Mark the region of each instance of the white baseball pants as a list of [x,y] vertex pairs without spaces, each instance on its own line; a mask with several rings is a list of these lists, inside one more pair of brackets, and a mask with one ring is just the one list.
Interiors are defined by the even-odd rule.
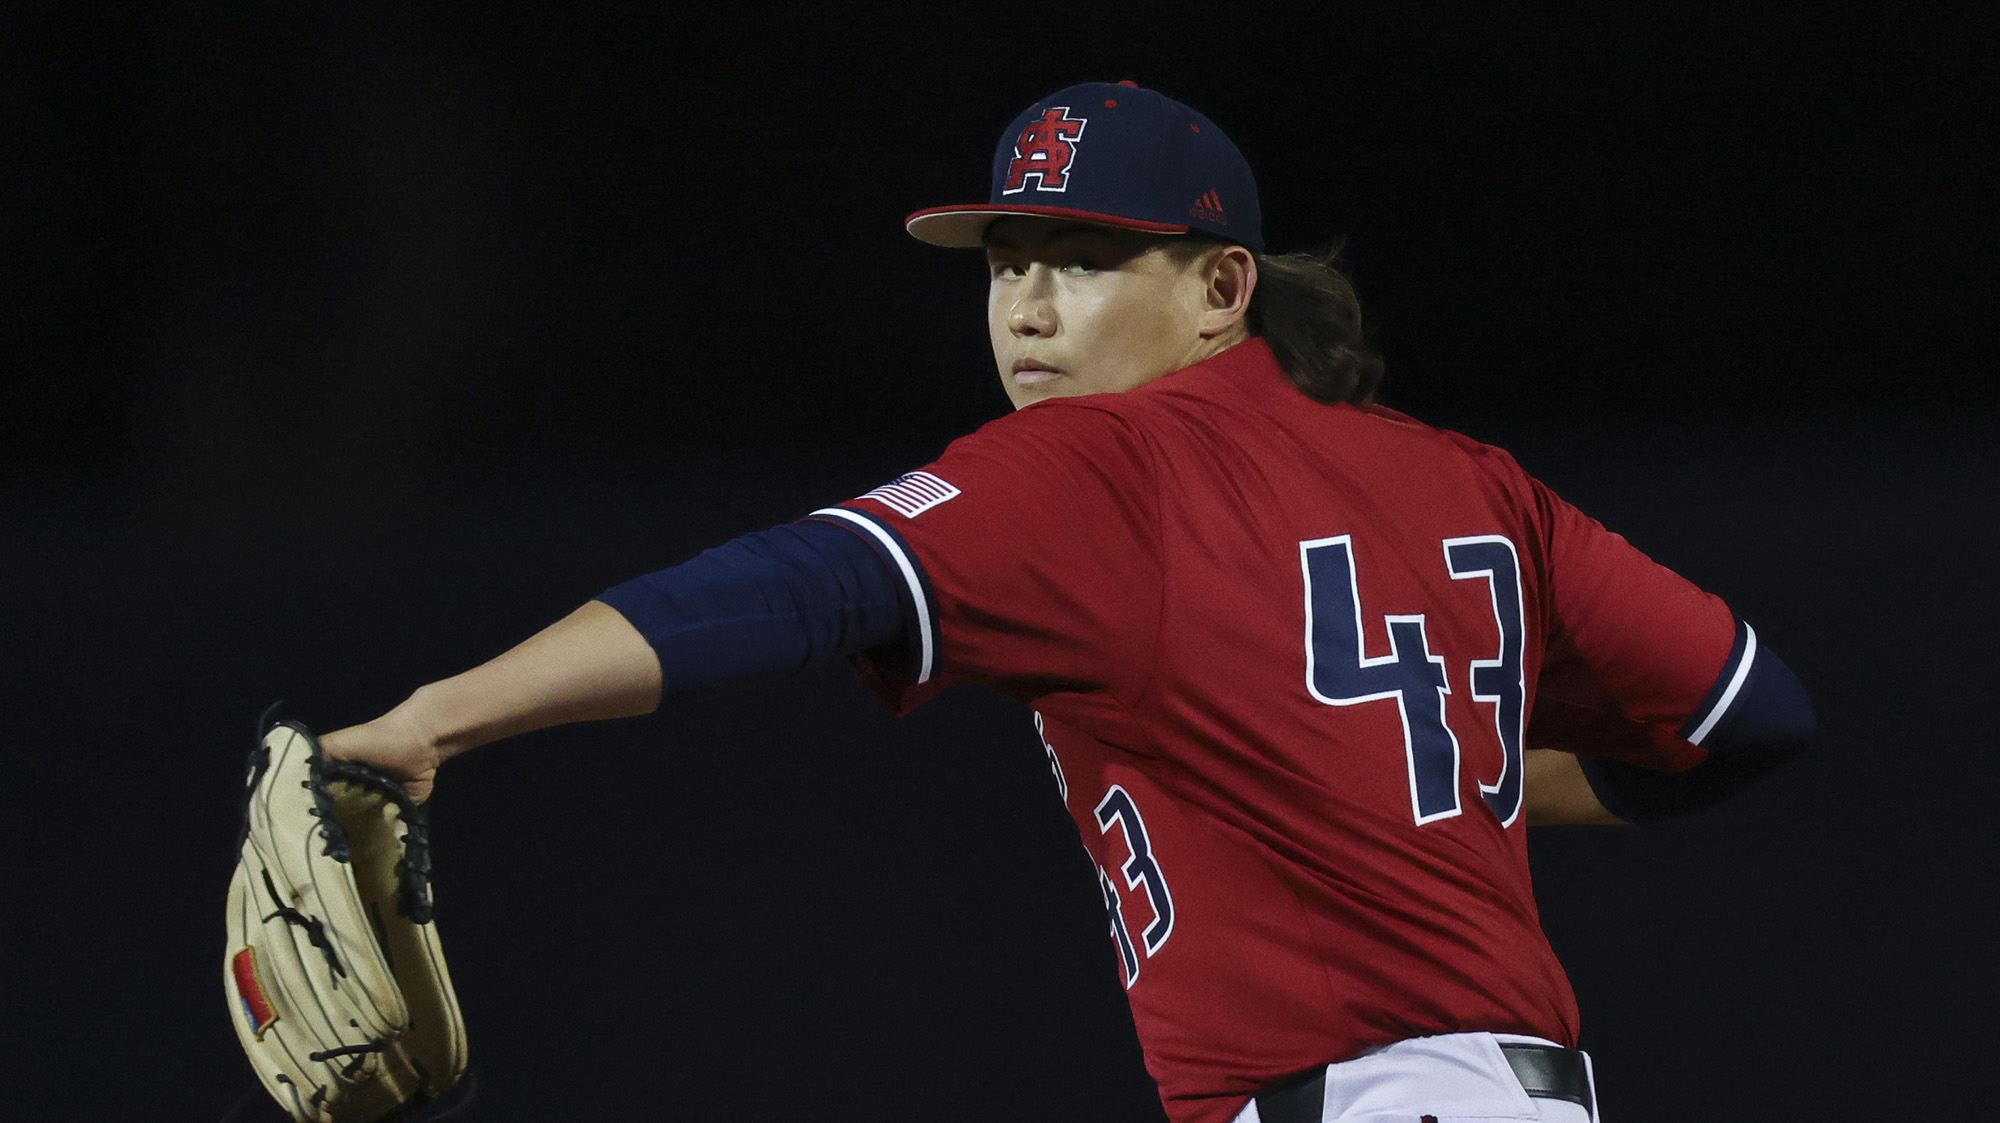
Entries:
[[[1405,1040],[1327,1067],[1322,1123],[1417,1123],[1421,1120],[1449,1123],[1500,1120],[1539,1121],[1543,1123],[1600,1123],[1595,1112],[1567,1101],[1529,1097],[1500,1051],[1501,1042],[1548,1045],[1553,1043],[1531,1036],[1461,1033]],[[1254,1100],[1235,1117],[1234,1123],[1263,1123]]]

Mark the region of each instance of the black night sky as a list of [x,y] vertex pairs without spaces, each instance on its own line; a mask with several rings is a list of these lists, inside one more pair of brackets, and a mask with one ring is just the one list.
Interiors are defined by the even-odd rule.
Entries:
[[[980,199],[997,131],[1037,96],[1078,81],[1132,79],[1193,104],[1229,131],[1257,170],[1273,249],[1344,243],[1398,409],[1503,446],[1569,499],[1731,603],[1799,673],[1820,707],[1817,751],[1727,806],[1671,826],[1538,831],[1532,842],[1545,925],[1575,980],[1610,1122],[1971,1117],[1990,1102],[1996,849],[1979,819],[2000,776],[1974,708],[1991,675],[1994,454],[1994,39],[1970,8],[1844,4],[1711,13],[1600,4],[1586,17],[1508,4],[858,11],[748,7],[695,16],[650,6],[49,6],[12,13],[0,38],[0,650],[13,916],[0,929],[0,1118],[218,1120],[252,1086],[218,984],[240,765],[266,703],[324,729],[374,716],[416,686],[490,657],[614,582],[873,487],[1007,408],[987,356],[977,260],[909,240],[900,218],[920,206]],[[541,733],[455,761],[435,803],[441,930],[468,1014],[482,1119],[1159,1120],[1119,987],[1095,886],[1021,709],[975,691],[893,720],[841,669],[672,703],[652,718]]]

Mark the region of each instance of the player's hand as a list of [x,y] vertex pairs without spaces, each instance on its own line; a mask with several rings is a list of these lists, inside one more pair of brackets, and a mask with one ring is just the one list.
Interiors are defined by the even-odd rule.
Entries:
[[400,781],[413,799],[420,803],[426,801],[432,792],[436,773],[445,756],[437,740],[411,716],[409,705],[399,707],[372,721],[325,734],[320,739],[322,749],[328,756],[353,760],[372,765]]
[[1614,825],[1624,822],[1605,807],[1591,786],[1578,758],[1571,753],[1547,749],[1530,749],[1524,754],[1527,825],[1532,826],[1575,824]]

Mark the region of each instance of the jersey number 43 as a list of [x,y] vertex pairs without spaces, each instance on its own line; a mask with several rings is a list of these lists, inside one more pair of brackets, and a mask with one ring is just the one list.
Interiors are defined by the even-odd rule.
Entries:
[[[1445,658],[1432,651],[1424,614],[1384,616],[1391,650],[1387,656],[1367,657],[1362,600],[1352,534],[1300,542],[1305,585],[1306,686],[1316,700],[1332,707],[1394,701],[1402,720],[1413,815],[1419,825],[1460,815],[1461,746],[1446,720],[1445,696],[1451,692]],[[1452,579],[1486,581],[1500,642],[1491,658],[1471,658],[1468,677],[1474,701],[1490,704],[1502,753],[1501,774],[1490,783],[1480,780],[1479,792],[1503,826],[1511,826],[1522,807],[1525,637],[1519,564],[1514,544],[1502,536],[1486,535],[1442,540],[1443,564]]]

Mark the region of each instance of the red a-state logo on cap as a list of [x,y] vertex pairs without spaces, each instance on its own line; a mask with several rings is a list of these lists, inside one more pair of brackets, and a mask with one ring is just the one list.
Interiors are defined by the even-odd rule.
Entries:
[[1025,190],[1028,178],[1035,177],[1038,191],[1065,192],[1067,185],[1067,169],[1075,155],[1075,143],[1082,135],[1088,118],[1069,118],[1069,106],[1049,108],[1037,119],[1030,122],[1015,143],[1014,155],[1001,194],[1014,194]]

